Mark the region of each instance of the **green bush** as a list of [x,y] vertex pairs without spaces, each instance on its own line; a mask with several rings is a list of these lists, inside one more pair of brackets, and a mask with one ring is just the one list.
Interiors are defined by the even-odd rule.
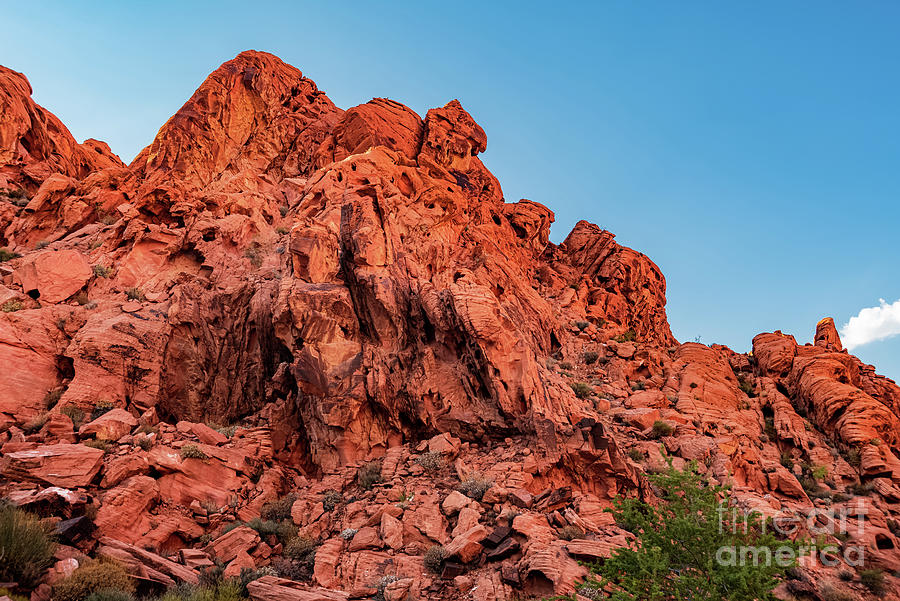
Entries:
[[92,267],[94,275],[98,277],[107,278],[111,275],[111,269],[101,264],[97,264]]
[[110,560],[101,559],[87,562],[78,568],[67,578],[56,585],[53,590],[53,601],[82,601],[91,594],[103,591],[121,591],[127,593],[134,593],[134,583],[122,565],[117,562]]
[[16,258],[18,258],[22,255],[12,252],[5,248],[0,248],[0,262],[4,262],[9,261]]
[[22,427],[23,432],[27,435],[36,433],[40,431],[49,419],[49,415],[46,412],[36,416],[24,424]]
[[95,403],[92,411],[90,417],[91,421],[95,420],[106,413],[117,407],[114,403],[108,400],[100,400]]
[[623,333],[619,335],[614,338],[615,341],[621,343],[634,341],[636,338],[636,333],[632,328]]
[[637,462],[643,461],[645,458],[644,452],[637,448],[632,448],[628,450],[628,456],[633,460]]
[[671,436],[675,430],[673,426],[666,422],[661,420],[656,420],[653,425],[651,432],[651,438],[658,439],[667,436]]
[[125,291],[127,299],[134,301],[142,302],[146,299],[142,291],[139,287],[131,287]]
[[357,469],[357,484],[364,490],[369,490],[382,481],[382,465],[381,461],[376,460],[364,464]]
[[[289,520],[282,520],[278,521],[268,520],[264,520],[260,518],[253,518],[245,524],[259,533],[261,537],[275,536],[282,544],[287,544],[297,536],[297,527]],[[233,524],[241,525],[240,521]]]
[[224,580],[218,579],[205,586],[193,586],[185,583],[169,589],[156,601],[245,601],[242,591],[241,581],[237,580]]
[[594,364],[598,359],[600,355],[596,352],[592,351],[588,351],[583,353],[583,359],[585,363],[589,365]]
[[575,382],[571,384],[571,387],[578,398],[583,399],[587,398],[594,392],[590,385],[584,382]]
[[790,548],[797,557],[802,543],[779,540],[752,515],[748,517],[742,512],[731,512],[732,500],[729,491],[723,487],[710,485],[697,471],[695,461],[680,471],[673,468],[671,462],[665,471],[647,476],[659,496],[659,505],[633,498],[616,497],[611,510],[617,523],[626,526],[637,537],[627,547],[619,548],[601,564],[590,566],[594,576],[582,586],[597,590],[609,590],[615,600],[663,601],[687,599],[730,601],[775,600],[772,591],[790,566],[780,566],[774,561],[742,561],[739,551],[733,566],[719,555],[721,548],[739,550],[743,547],[765,550],[773,557],[775,549]]
[[105,589],[90,594],[84,601],[134,601],[134,597],[130,592],[112,589]]
[[50,529],[38,518],[19,509],[4,501],[0,501],[0,582],[17,582],[21,587],[30,588],[51,564],[55,550],[55,543],[50,534]]
[[447,550],[443,546],[435,545],[428,548],[424,556],[424,566],[430,571],[436,574],[440,574],[442,571],[444,562],[448,556]]
[[881,569],[874,568],[872,569],[859,570],[860,582],[875,595],[882,596],[886,590],[884,574]]

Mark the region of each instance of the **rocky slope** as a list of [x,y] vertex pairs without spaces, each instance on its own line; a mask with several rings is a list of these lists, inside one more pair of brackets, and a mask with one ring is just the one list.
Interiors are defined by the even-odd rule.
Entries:
[[[603,511],[618,493],[653,498],[644,474],[663,465],[663,452],[679,464],[691,459],[717,481],[732,484],[741,503],[769,515],[851,507],[866,514],[866,523],[831,542],[865,548],[867,565],[891,571],[900,568],[900,388],[843,350],[831,319],[819,322],[811,345],[779,332],[757,335],[750,354],[674,340],[666,319],[664,278],[650,258],[616,243],[613,234],[581,221],[560,246],[548,241],[553,212],[533,201],[506,202],[500,184],[477,156],[486,149],[487,135],[456,100],[421,116],[397,102],[381,98],[341,111],[302,72],[263,52],[244,52],[214,72],[127,167],[100,141],[77,143],[58,119],[32,101],[26,77],[0,66],[0,244],[7,249],[0,264],[0,474],[3,494],[15,503],[61,521],[58,562],[31,595],[37,601],[89,554],[118,558],[147,587],[197,581],[202,567],[218,562],[230,576],[252,567],[269,573],[248,587],[254,600],[362,598],[495,600],[570,592],[586,572],[578,561],[602,558],[629,537]],[[780,594],[812,597],[837,571],[811,566],[780,587]],[[283,532],[291,523],[316,551],[298,554]],[[437,572],[427,570],[437,544],[448,553]],[[257,519],[284,519],[277,533]]]

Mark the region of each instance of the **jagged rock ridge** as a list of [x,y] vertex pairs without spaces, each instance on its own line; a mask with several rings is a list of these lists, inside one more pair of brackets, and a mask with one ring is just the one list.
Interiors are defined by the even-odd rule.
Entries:
[[[21,256],[2,263],[0,301],[13,310],[0,314],[0,358],[7,370],[0,382],[0,466],[9,492],[25,506],[42,506],[54,485],[88,496],[66,507],[98,506],[96,542],[112,556],[132,553],[115,545],[138,545],[163,554],[180,552],[179,568],[154,569],[177,581],[199,540],[231,518],[250,519],[278,494],[296,492],[293,522],[320,542],[311,585],[347,591],[370,587],[372,570],[409,580],[395,598],[475,594],[500,600],[521,593],[568,592],[583,572],[573,560],[601,556],[627,536],[601,514],[616,493],[651,495],[642,473],[662,460],[652,425],[661,420],[675,427],[663,446],[677,461],[698,460],[711,477],[735,484],[747,504],[765,512],[813,507],[801,463],[826,467],[835,491],[862,478],[878,491],[871,509],[877,529],[863,533],[877,563],[897,566],[896,538],[889,526],[900,491],[899,388],[842,349],[832,321],[820,323],[812,346],[778,333],[756,336],[752,355],[675,340],[666,321],[664,277],[650,258],[616,243],[613,234],[581,221],[560,246],[548,241],[553,212],[533,201],[505,202],[500,184],[477,156],[486,150],[487,135],[456,100],[421,116],[397,102],[379,98],[343,112],[296,69],[266,53],[246,52],[216,69],[128,167],[96,140],[79,145],[55,117],[32,101],[24,75],[0,69],[0,190],[0,243]],[[276,564],[277,543],[240,529],[204,551],[238,568]],[[385,482],[338,515],[320,508],[326,491],[352,489],[356,464],[380,457]],[[421,555],[433,543],[447,544],[467,574],[446,591],[421,574]],[[463,479],[475,470],[494,483],[483,500],[447,510],[450,471]],[[487,514],[515,507],[522,511],[498,543],[511,549],[493,557],[482,539],[495,525]],[[436,476],[417,468],[416,457],[430,448],[450,463]],[[99,456],[81,443],[92,437],[115,441],[116,451]],[[568,526],[589,534],[584,543],[561,542],[556,529]],[[229,438],[202,424],[240,421],[242,425]],[[285,588],[285,582],[260,582],[259,599]],[[415,487],[417,501],[398,512],[393,503]],[[366,538],[346,544],[337,533],[356,527]],[[188,444],[199,445],[206,462],[178,454]],[[71,417],[81,411],[97,417],[77,429]],[[114,410],[97,416],[97,404]]]

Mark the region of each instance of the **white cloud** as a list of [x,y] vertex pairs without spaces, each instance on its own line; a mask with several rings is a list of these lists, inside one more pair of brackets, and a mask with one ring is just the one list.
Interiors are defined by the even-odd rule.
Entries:
[[848,322],[841,327],[840,335],[843,345],[850,350],[856,347],[876,341],[900,335],[900,300],[888,305],[884,299],[879,299],[880,306],[864,308],[855,316],[850,318]]

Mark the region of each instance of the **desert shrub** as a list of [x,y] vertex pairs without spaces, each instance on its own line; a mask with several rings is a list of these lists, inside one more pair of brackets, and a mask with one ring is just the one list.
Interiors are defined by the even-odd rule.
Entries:
[[859,573],[861,583],[875,595],[882,596],[886,590],[884,574],[882,570],[877,568],[868,569],[860,570]]
[[290,230],[288,228],[284,227],[277,227],[275,232],[279,235],[284,235],[288,234]]
[[0,582],[15,582],[24,587],[32,587],[52,562],[55,549],[55,543],[50,534],[50,529],[38,518],[15,507],[8,503],[0,501]]
[[115,561],[102,559],[87,562],[75,570],[71,575],[56,585],[53,590],[53,601],[81,601],[91,594],[102,591],[122,591],[126,593],[132,593],[135,587],[133,581],[122,565]]
[[22,429],[25,434],[33,434],[39,432],[47,422],[49,418],[49,416],[46,412],[36,416],[27,422],[22,427]]
[[245,249],[244,255],[250,262],[252,266],[257,268],[261,267],[263,261],[261,253],[259,248],[255,246]]
[[272,520],[264,520],[260,518],[253,518],[245,524],[259,533],[261,537],[275,536],[283,545],[287,545],[297,537],[297,527],[289,520],[274,521]]
[[126,290],[125,293],[128,300],[142,302],[146,299],[142,291],[139,287],[131,287]]
[[343,496],[338,491],[330,490],[324,491],[323,500],[323,506],[326,511],[331,512],[344,501]]
[[644,390],[646,387],[646,383],[642,380],[641,380],[634,382],[632,385],[632,389],[633,391],[637,391]]
[[134,595],[127,591],[112,589],[105,589],[92,593],[83,600],[86,601],[134,601]]
[[787,451],[781,453],[780,462],[782,466],[786,468],[787,470],[792,471],[794,466],[793,456]]
[[578,398],[583,399],[587,398],[594,392],[590,385],[584,382],[575,382],[571,384],[571,387]]
[[848,464],[854,467],[859,467],[861,460],[859,449],[852,448],[842,453],[843,457]]
[[444,465],[444,460],[439,452],[432,452],[428,451],[416,457],[415,461],[427,471],[430,472],[434,472],[440,470]]
[[838,572],[838,576],[840,580],[847,582],[854,580],[854,574],[851,570],[844,569]]
[[579,329],[581,331],[583,331],[589,327],[589,322],[583,321],[577,321],[575,322],[574,323],[575,327]]
[[739,376],[738,380],[740,389],[749,397],[755,397],[755,388],[753,382],[743,376]]
[[191,458],[205,460],[209,458],[197,445],[193,444],[186,444],[182,446],[179,453],[182,459],[187,459]]
[[73,423],[74,427],[77,429],[83,420],[85,415],[83,410],[77,406],[69,403],[60,409],[60,413],[69,417]]
[[35,250],[41,250],[49,246],[50,242],[47,240],[43,240],[38,242],[35,246]]
[[49,410],[56,406],[60,399],[63,393],[63,388],[56,388],[58,389],[51,390],[47,392],[44,398],[44,404],[46,409]]
[[448,557],[448,553],[444,547],[439,545],[434,545],[429,547],[424,556],[424,566],[430,571],[436,574],[440,574],[442,571],[444,563]]
[[245,601],[240,580],[223,580],[220,576],[221,570],[207,570],[201,577],[202,586],[197,586],[184,583],[167,590],[157,601]]
[[819,587],[819,595],[822,601],[855,601],[856,597],[844,588],[829,584],[824,584]]
[[619,343],[635,341],[636,337],[636,333],[633,329],[629,329],[625,332],[615,337],[614,340]]
[[242,568],[238,580],[240,589],[238,595],[239,599],[247,596],[247,585],[254,581],[267,575],[277,575],[277,572],[275,568],[270,566],[264,566],[256,569],[246,567]]
[[153,444],[153,440],[149,436],[143,435],[135,438],[137,446],[144,451],[148,451],[152,448]]
[[584,532],[579,528],[575,526],[569,525],[562,528],[558,531],[558,537],[562,540],[570,541],[572,540],[579,539],[584,537]]
[[775,549],[790,548],[797,555],[802,543],[778,540],[755,516],[727,510],[733,503],[728,488],[710,484],[697,472],[696,461],[677,471],[670,463],[665,471],[647,476],[658,492],[660,503],[656,505],[638,499],[619,497],[613,500],[612,513],[617,523],[627,525],[636,538],[626,546],[616,550],[603,563],[590,566],[593,576],[582,586],[613,591],[612,599],[657,601],[683,599],[745,601],[774,599],[772,591],[789,568],[772,561],[729,562],[717,560],[720,549],[765,548],[773,557]]
[[860,483],[862,482],[857,482],[847,487],[847,491],[854,495],[861,496],[869,496],[874,489],[874,483],[872,482]]
[[2,304],[0,307],[0,311],[6,313],[10,313],[19,311],[24,309],[24,304],[17,299],[10,299]]
[[589,365],[593,364],[598,360],[599,356],[597,352],[592,351],[588,351],[583,354],[583,359],[585,363]]
[[563,361],[558,363],[559,368],[562,370],[567,371],[571,371],[573,368],[573,364],[567,361]]
[[0,248],[0,262],[4,262],[12,260],[21,256],[20,254],[10,251],[5,248]]
[[99,400],[94,406],[90,417],[91,421],[95,420],[101,416],[115,408],[116,406],[113,402],[106,400]]
[[353,539],[358,532],[358,529],[352,528],[345,528],[339,535],[341,538],[348,541]]
[[385,575],[378,580],[374,585],[376,592],[374,597],[374,601],[385,601],[385,597],[384,595],[386,587],[390,584],[399,580],[399,577],[395,575]]
[[294,538],[285,546],[283,554],[286,559],[290,561],[290,564],[286,564],[275,568],[280,572],[291,573],[291,579],[298,580],[304,580],[310,577],[314,568],[316,551],[319,542],[309,537],[303,536],[298,536]]
[[357,469],[357,484],[364,490],[369,490],[382,481],[382,465],[381,461],[376,460],[364,464]]
[[494,483],[490,480],[485,478],[479,473],[476,472],[471,474],[459,483],[457,487],[458,490],[470,498],[481,501],[485,493]]
[[84,446],[86,446],[108,452],[110,448],[110,441],[103,439],[92,439],[83,442]]
[[291,510],[294,503],[297,499],[296,493],[290,493],[271,501],[265,503],[261,509],[260,516],[266,520],[283,520],[291,518]]
[[644,452],[637,448],[632,448],[628,450],[628,455],[632,460],[637,461],[642,461],[646,458]]
[[23,595],[19,595],[15,594],[8,589],[0,586],[0,597],[8,597],[12,601],[29,601],[29,597]]
[[98,277],[107,278],[111,275],[111,269],[101,264],[95,264],[92,268],[94,275]]
[[673,426],[666,422],[661,420],[654,421],[651,431],[651,438],[658,439],[667,436],[671,436],[675,430]]

